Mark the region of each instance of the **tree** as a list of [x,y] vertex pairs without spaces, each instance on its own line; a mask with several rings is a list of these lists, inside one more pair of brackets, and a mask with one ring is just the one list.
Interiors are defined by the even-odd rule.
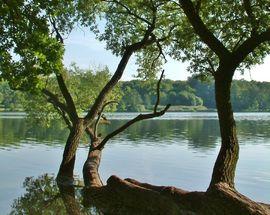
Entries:
[[[80,69],[76,64],[72,64],[70,69],[66,70],[64,74],[66,84],[74,101],[77,110],[80,115],[89,110],[99,92],[104,86],[110,78],[110,74],[107,68],[97,68],[97,70],[84,69]],[[29,92],[24,94],[23,105],[28,117],[31,122],[36,124],[38,123],[46,126],[50,126],[52,120],[61,119],[65,119],[61,110],[57,109],[57,106],[53,106],[47,99],[42,92],[31,93]],[[64,99],[60,92],[56,81],[54,77],[48,77],[46,81],[46,89],[55,95],[57,95],[60,101],[64,101]],[[108,95],[108,100],[112,100],[117,101],[121,98],[121,93],[119,87],[115,87],[113,91]],[[108,111],[114,111],[117,105],[112,105]],[[66,121],[63,122],[70,126],[69,120],[66,117]]]
[[[174,31],[173,46],[169,51],[172,57],[181,60],[190,60],[190,65],[189,69],[200,75],[212,75],[215,81],[215,93],[216,105],[218,113],[221,137],[221,148],[214,166],[212,177],[208,190],[204,193],[194,193],[168,187],[169,188],[160,187],[138,182],[130,179],[123,181],[115,177],[110,178],[107,183],[112,186],[117,188],[122,191],[129,192],[130,196],[124,200],[129,205],[131,201],[131,194],[137,193],[136,205],[144,204],[139,200],[146,201],[149,206],[154,198],[157,203],[158,195],[163,194],[178,205],[173,213],[180,214],[188,211],[205,214],[269,214],[269,206],[257,203],[250,200],[236,191],[234,185],[234,178],[239,152],[239,146],[236,133],[236,127],[230,97],[231,84],[234,73],[238,69],[250,68],[251,65],[262,62],[264,58],[270,51],[270,30],[269,26],[270,20],[270,5],[269,1],[252,1],[248,0],[238,1],[202,1],[180,0],[178,1],[165,1],[169,4],[165,11],[168,13],[167,26],[170,22],[170,16],[172,13],[177,23],[178,28]],[[145,57],[147,57],[146,62],[148,62],[151,54],[154,50],[146,50]],[[178,10],[179,14],[173,13]]]
[[[199,1],[196,3],[189,0],[185,1],[179,1],[179,5],[182,9],[187,18],[194,33],[193,37],[195,42],[192,44],[197,50],[184,49],[191,52],[185,57],[191,60],[191,67],[197,72],[202,72],[207,71],[212,74],[215,80],[215,89],[216,103],[218,112],[222,142],[221,149],[215,164],[209,189],[216,186],[219,183],[225,183],[233,188],[235,171],[239,152],[239,147],[236,133],[236,129],[230,97],[230,90],[233,76],[236,69],[247,68],[256,63],[262,62],[263,58],[270,52],[269,41],[270,41],[269,16],[269,2],[265,1],[253,1],[245,0],[241,2],[234,2],[233,5],[229,2],[222,2],[212,1],[205,3]],[[230,10],[232,6],[235,10]]]
[[[39,92],[45,95],[47,99],[61,115],[65,121],[70,131],[65,147],[62,160],[58,174],[57,179],[59,183],[72,183],[76,151],[80,139],[85,131],[89,136],[91,140],[89,155],[85,165],[84,175],[87,175],[90,182],[86,181],[86,184],[96,183],[102,185],[90,167],[93,163],[97,171],[99,163],[101,151],[107,141],[125,128],[126,124],[100,141],[99,135],[96,131],[103,109],[113,101],[108,101],[108,97],[121,78],[127,64],[132,55],[148,46],[155,44],[156,46],[167,38],[167,34],[159,33],[155,32],[156,27],[161,25],[156,18],[157,10],[161,5],[148,2],[143,10],[148,12],[147,18],[137,18],[141,15],[131,11],[134,6],[142,5],[142,1],[134,4],[128,1],[126,5],[117,1],[64,1],[46,2],[38,0],[26,1],[14,2],[4,1],[0,10],[2,18],[0,22],[1,37],[0,50],[1,57],[0,64],[1,78],[7,80],[12,88],[30,92]],[[97,95],[92,105],[87,111],[85,116],[80,116],[72,94],[66,83],[66,72],[63,66],[62,60],[64,51],[64,39],[63,35],[68,34],[72,29],[76,21],[86,27],[90,27],[97,35],[100,40],[106,40],[108,48],[121,58],[117,67],[113,75]],[[47,89],[47,80],[49,75],[54,75],[61,95],[62,99],[55,93]],[[103,17],[106,22],[105,26],[105,30],[102,34],[97,30],[95,19]],[[152,118],[164,114],[167,108],[159,112],[155,109],[154,113],[146,116]],[[146,118],[140,116],[130,123],[132,124],[137,121]],[[130,14],[129,18],[125,20],[127,14]],[[121,23],[124,19],[126,23]]]

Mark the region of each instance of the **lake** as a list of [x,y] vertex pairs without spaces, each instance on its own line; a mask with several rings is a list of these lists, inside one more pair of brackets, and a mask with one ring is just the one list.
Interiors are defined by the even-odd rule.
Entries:
[[[104,183],[110,175],[116,175],[122,178],[130,177],[141,181],[159,185],[172,185],[188,190],[205,190],[210,182],[212,169],[220,146],[219,127],[216,113],[167,113],[166,115],[158,119],[144,121],[136,124],[110,141],[103,151],[100,173]],[[47,173],[52,176],[56,174],[61,160],[64,144],[68,134],[67,130],[58,122],[49,128],[28,124],[24,114],[15,115],[0,113],[0,208],[1,214],[8,214],[11,210],[11,205],[17,203],[16,199],[29,191],[25,189],[30,177],[38,178]],[[240,155],[236,175],[236,187],[238,191],[257,201],[270,202],[270,113],[235,113],[240,147]],[[111,121],[111,125],[103,125],[101,129],[102,134],[108,133],[138,114],[135,113],[116,113],[106,115]],[[88,142],[86,137],[78,148],[75,172],[78,178],[82,178],[81,169],[88,152]]]

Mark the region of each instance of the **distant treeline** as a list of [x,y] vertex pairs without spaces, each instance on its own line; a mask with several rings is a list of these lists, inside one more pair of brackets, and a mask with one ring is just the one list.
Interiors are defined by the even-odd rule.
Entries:
[[[177,111],[190,110],[215,110],[214,86],[214,82],[202,82],[196,79],[190,79],[186,81],[178,81],[166,80],[162,81],[160,95],[160,105],[172,104],[171,110]],[[270,82],[260,82],[240,80],[235,80],[233,83],[231,95],[231,103],[232,101],[234,111],[270,111]],[[156,100],[156,82],[152,81],[147,81],[134,80],[130,81],[120,82],[122,97],[117,107],[117,111],[123,111],[132,112],[152,110]],[[0,82],[0,104],[1,110],[12,111],[23,111],[23,105],[22,105],[24,97],[21,92],[11,90],[8,86],[6,82]]]
[[[190,79],[186,81],[181,81],[163,80],[161,86],[161,96],[160,105],[172,104],[171,110],[177,111],[190,110],[213,110],[216,108],[215,104],[214,85],[214,81],[202,82],[196,79]],[[234,111],[270,111],[270,82],[260,82],[240,80],[234,80],[231,93],[231,102],[232,102]],[[137,80],[131,80],[133,81],[122,82],[121,85],[123,97],[118,107],[118,111],[139,111],[150,110],[152,109],[156,99],[156,87],[155,82],[145,82]]]

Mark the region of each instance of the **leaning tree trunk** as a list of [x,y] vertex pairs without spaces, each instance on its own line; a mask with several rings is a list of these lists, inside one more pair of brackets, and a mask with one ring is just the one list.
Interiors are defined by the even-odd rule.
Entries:
[[84,130],[83,121],[82,119],[78,119],[77,121],[71,129],[64,151],[62,160],[59,171],[57,177],[57,182],[63,184],[72,184],[73,182],[73,172],[75,163],[76,151],[78,147],[80,139],[83,134]]
[[236,166],[238,159],[239,152],[239,148],[236,131],[236,127],[234,118],[233,114],[232,105],[230,99],[230,92],[233,74],[235,70],[231,69],[227,70],[225,69],[219,69],[215,77],[215,89],[216,103],[219,121],[221,136],[221,148],[215,163],[210,184],[210,188],[212,188],[217,184],[221,182],[228,184],[230,187],[234,188],[234,181]]
[[98,141],[100,140],[97,140],[92,143],[90,148],[89,151],[87,159],[84,164],[83,168],[83,172],[84,182],[86,187],[101,187],[103,184],[99,175],[98,169],[99,169],[100,162],[102,153],[102,150],[98,150],[98,149],[92,151],[92,148],[96,147],[100,142]]

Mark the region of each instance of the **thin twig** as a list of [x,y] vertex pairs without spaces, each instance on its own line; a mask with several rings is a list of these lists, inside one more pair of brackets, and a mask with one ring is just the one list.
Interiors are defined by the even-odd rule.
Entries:
[[209,71],[213,76],[215,73],[216,72],[213,64],[209,58],[207,58],[207,61],[210,67]]
[[102,107],[101,110],[98,115],[97,119],[94,126],[94,137],[96,138],[98,137],[97,134],[98,127],[100,120],[102,116],[102,114],[106,106],[111,105],[109,104],[117,103],[117,101],[108,101],[110,102],[106,102]]
[[169,104],[162,110],[161,111],[157,111],[157,108],[159,104],[160,98],[160,83],[162,80],[164,73],[164,69],[161,74],[161,76],[157,84],[157,97],[155,105],[152,113],[144,114],[140,114],[131,120],[127,122],[123,125],[109,134],[103,139],[99,145],[89,150],[91,150],[91,151],[103,149],[105,145],[108,141],[109,140],[118,134],[122,132],[135,123],[139,121],[140,121],[157,117],[164,115],[171,105]]
[[154,113],[157,113],[157,109],[160,102],[160,84],[163,78],[164,74],[164,70],[162,70],[159,81],[157,83],[157,90],[156,88],[157,97],[156,102],[154,108]]

